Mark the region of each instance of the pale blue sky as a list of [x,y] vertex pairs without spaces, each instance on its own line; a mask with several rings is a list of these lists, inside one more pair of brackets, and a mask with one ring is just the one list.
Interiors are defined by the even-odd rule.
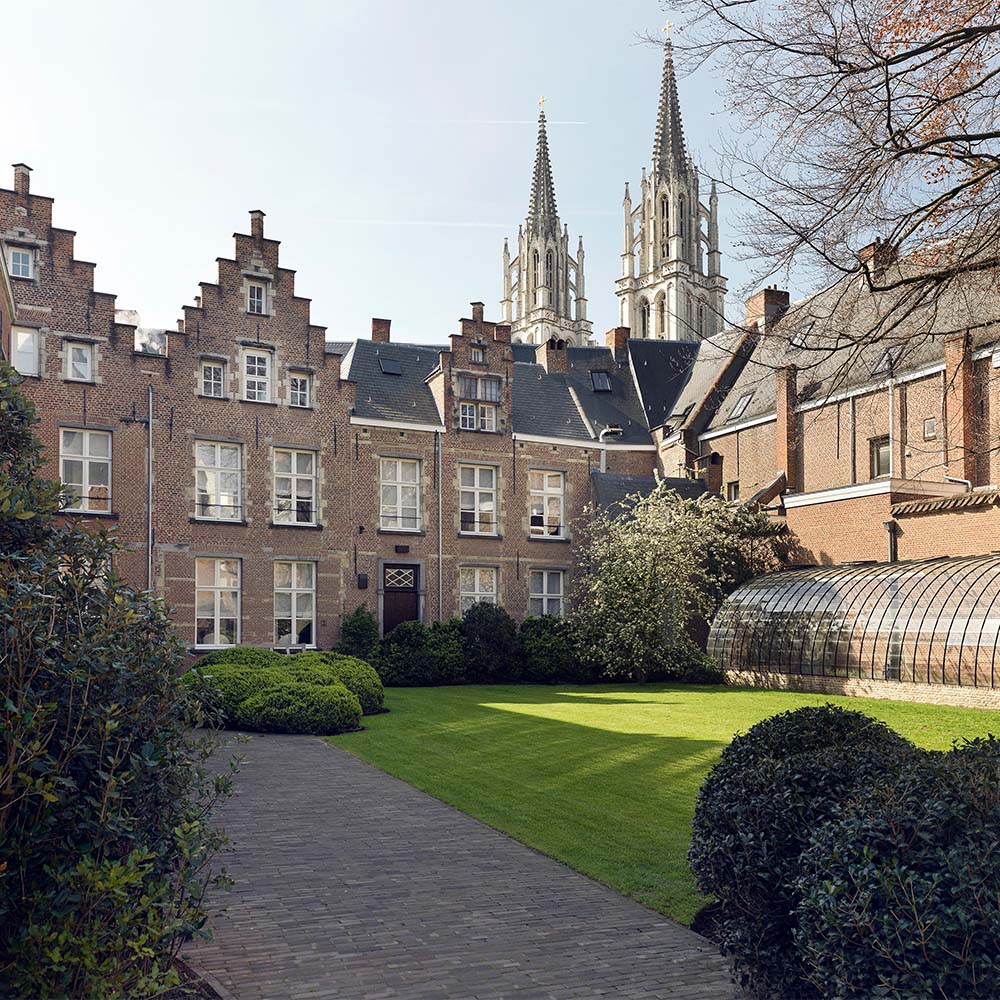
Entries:
[[[589,313],[599,336],[617,321],[613,282],[620,270],[622,192],[627,179],[635,186],[651,154],[662,53],[639,41],[641,33],[658,30],[666,15],[657,0],[479,3],[466,0],[289,2],[81,3],[77,0],[13,5],[6,13],[6,38],[17,39],[18,74],[8,82],[0,144],[7,163],[23,160],[33,167],[33,190],[56,197],[56,224],[78,230],[77,255],[98,263],[98,289],[117,293],[119,307],[138,309],[147,325],[171,326],[202,280],[215,280],[215,257],[231,255],[231,232],[249,230],[248,209],[264,209],[267,235],[281,240],[283,265],[297,269],[297,291],[313,299],[313,317],[336,340],[368,335],[371,315],[392,318],[394,339],[442,341],[474,299],[486,302],[488,318],[499,318],[501,247],[526,215],[539,94],[545,94],[558,206],[572,237],[585,236]],[[714,167],[712,149],[725,118],[709,70],[679,82],[688,146],[705,170]],[[731,290],[743,284],[746,271],[730,256],[732,204],[722,199],[722,242]]]

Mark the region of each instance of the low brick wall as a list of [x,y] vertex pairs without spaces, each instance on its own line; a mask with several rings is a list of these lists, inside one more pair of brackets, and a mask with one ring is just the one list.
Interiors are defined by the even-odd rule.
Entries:
[[954,686],[868,679],[797,675],[758,671],[726,670],[727,684],[760,688],[863,697],[988,709],[1000,709],[1000,689],[968,686]]

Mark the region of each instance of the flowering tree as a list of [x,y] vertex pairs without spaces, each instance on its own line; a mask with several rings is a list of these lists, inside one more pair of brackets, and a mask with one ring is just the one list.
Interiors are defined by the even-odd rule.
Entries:
[[579,562],[571,613],[582,657],[600,666],[604,674],[642,680],[654,675],[678,673],[698,650],[688,631],[696,620],[710,618],[727,592],[744,579],[776,567],[774,540],[777,532],[764,513],[734,506],[714,495],[684,500],[663,481],[647,496],[636,495],[607,510],[588,510],[586,522],[577,527]]

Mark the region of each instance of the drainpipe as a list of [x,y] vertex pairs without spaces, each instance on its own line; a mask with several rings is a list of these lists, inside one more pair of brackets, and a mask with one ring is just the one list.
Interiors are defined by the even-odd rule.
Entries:
[[888,388],[889,395],[888,400],[889,450],[889,475],[890,485],[895,473],[894,442],[894,418],[895,420],[894,387],[895,385],[891,367]]
[[442,495],[443,491],[442,472],[442,451],[441,432],[437,431],[435,435],[435,460],[438,491],[437,514],[437,620],[441,622],[443,611],[443,566],[442,562],[443,546]]
[[146,472],[147,484],[146,512],[147,518],[146,530],[147,552],[147,590],[153,592],[153,546],[154,542],[153,525],[153,387],[150,382],[147,386],[147,418],[146,422],[147,438]]
[[947,473],[944,476],[945,481],[957,484],[964,485],[966,489],[966,492],[972,492],[973,486],[970,480],[952,476]]
[[602,446],[601,453],[600,472],[606,472],[606,458],[607,452],[606,447],[603,447],[606,435],[610,437],[619,437],[623,434],[621,426],[617,425],[610,425],[601,430],[599,437],[599,442]]
[[888,561],[892,563],[898,561],[898,524],[895,520],[883,521],[883,525],[887,532],[888,550]]

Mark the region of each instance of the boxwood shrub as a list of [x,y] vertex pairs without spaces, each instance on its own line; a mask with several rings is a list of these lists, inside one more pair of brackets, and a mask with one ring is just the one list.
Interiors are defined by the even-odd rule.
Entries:
[[371,665],[360,659],[331,652],[313,651],[280,658],[279,664],[269,670],[283,681],[288,680],[318,684],[341,683],[356,695],[365,714],[374,714],[384,710],[384,691],[379,675]]
[[860,713],[829,706],[803,708],[768,718],[733,740],[707,778],[697,799],[689,857],[700,891],[719,898],[718,943],[732,956],[745,986],[760,998],[806,998],[818,995],[808,984],[794,947],[800,857],[812,834],[825,822],[838,816],[843,805],[876,781],[882,781],[918,753],[910,743],[883,724]]
[[197,665],[183,675],[182,680],[201,700],[205,710],[225,724],[233,719],[238,705],[249,696],[260,692],[274,682],[267,672],[258,668],[237,663],[219,662],[205,666],[201,660]]
[[426,626],[418,621],[403,622],[390,632],[382,642],[375,665],[383,684],[390,686],[428,686],[461,683],[466,679],[463,670],[464,660],[458,619]]
[[824,998],[875,997],[909,1000],[916,997],[965,998],[1000,997],[1000,806],[1000,741],[980,739],[946,754],[927,754],[892,779],[872,785],[835,821],[817,830],[802,858],[795,940],[809,978]]
[[460,630],[465,672],[470,682],[477,683],[491,683],[501,681],[517,681],[523,677],[523,660],[516,623],[505,609],[496,604],[476,603],[469,608],[461,620]]
[[234,721],[242,728],[262,732],[328,735],[359,729],[361,717],[361,706],[356,696],[340,683],[324,685],[288,682],[268,687],[242,701],[237,707]]

